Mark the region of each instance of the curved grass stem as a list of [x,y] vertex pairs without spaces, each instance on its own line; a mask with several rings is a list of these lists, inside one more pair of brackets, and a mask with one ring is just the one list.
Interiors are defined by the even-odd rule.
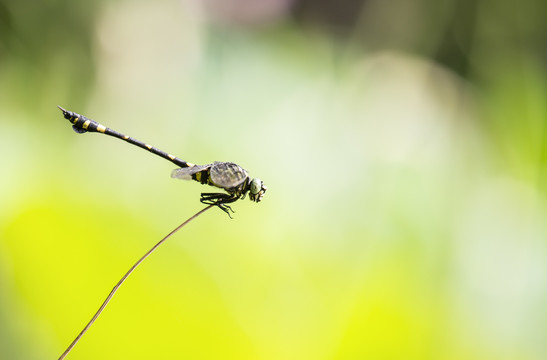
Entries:
[[163,238],[156,244],[137,261],[120,280],[114,287],[100,307],[87,324],[74,340],[58,359],[61,360],[65,358],[91,326],[97,319],[110,301],[119,288],[136,268],[150,255],[164,242],[188,223],[215,205],[209,205],[192,216],[178,226]]

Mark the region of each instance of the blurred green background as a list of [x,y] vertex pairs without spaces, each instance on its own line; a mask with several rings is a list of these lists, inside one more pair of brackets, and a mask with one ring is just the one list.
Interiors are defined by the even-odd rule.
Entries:
[[547,3],[543,1],[414,0],[320,1],[291,0],[125,1],[1,1],[0,6],[0,359],[56,359],[70,344],[121,276],[149,248],[182,221],[203,207],[198,201],[203,185],[170,179],[172,164],[113,138],[95,134],[76,135],[55,105],[61,105],[196,164],[233,160],[266,182],[269,189],[260,205],[247,200],[234,203],[234,221],[217,209],[207,212],[168,241],[132,275],[68,359],[545,359],[547,352],[547,229],[546,225],[547,113]]

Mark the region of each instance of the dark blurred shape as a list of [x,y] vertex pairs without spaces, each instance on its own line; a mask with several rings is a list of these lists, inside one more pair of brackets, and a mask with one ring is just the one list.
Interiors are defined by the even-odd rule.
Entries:
[[524,0],[517,3],[505,0],[487,3],[476,0],[450,0],[446,1],[422,0],[417,1],[399,0],[319,0],[295,0],[292,10],[292,14],[296,21],[306,27],[318,29],[324,33],[330,33],[339,44],[351,42],[351,46],[372,51],[389,49],[412,53],[435,60],[466,78],[476,75],[477,70],[471,68],[478,57],[489,58],[496,63],[520,53],[539,58],[542,65],[547,69],[547,27],[545,23],[547,4],[546,0]]
[[270,24],[286,17],[293,0],[204,0],[205,7],[213,22],[218,22],[225,25],[244,26],[261,26]]
[[81,100],[87,97],[94,79],[94,63],[92,53],[96,10],[101,6],[101,2],[73,2],[66,0],[55,2],[28,2],[12,0],[0,0],[0,65],[7,69],[11,77],[19,79],[8,95],[7,101],[26,103],[29,99],[33,99],[33,104],[38,106],[43,95],[51,91],[50,84],[46,80],[59,70],[59,59],[63,60],[61,77],[67,80],[65,86],[70,96]]
[[474,0],[461,0],[454,3],[454,8],[449,17],[438,47],[437,53],[433,55],[434,59],[446,66],[463,77],[468,77],[470,64],[470,54],[472,50],[477,18],[477,2]]
[[319,1],[309,0],[297,0],[292,9],[293,16],[297,21],[306,24],[317,25],[335,34],[344,35],[352,31],[359,21],[363,7],[367,1],[363,0],[342,0],[338,1],[332,0],[323,0]]
[[12,27],[12,19],[11,15],[8,10],[4,4],[0,2],[0,61],[6,54],[8,38],[9,34],[13,31],[11,29]]

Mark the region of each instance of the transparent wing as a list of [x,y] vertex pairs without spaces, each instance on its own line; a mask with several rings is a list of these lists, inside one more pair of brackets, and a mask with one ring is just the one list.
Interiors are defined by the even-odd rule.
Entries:
[[192,175],[201,171],[208,169],[213,164],[210,164],[206,165],[195,165],[191,167],[174,169],[171,174],[171,177],[186,180],[192,180]]

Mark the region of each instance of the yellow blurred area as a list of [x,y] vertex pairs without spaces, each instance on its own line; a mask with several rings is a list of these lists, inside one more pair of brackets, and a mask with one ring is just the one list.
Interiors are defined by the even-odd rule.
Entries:
[[547,6],[534,0],[526,0],[517,9],[508,1],[489,4],[473,1],[363,1],[356,12],[350,2],[267,0],[255,1],[140,1],[43,2],[31,10],[14,1],[0,1],[0,257],[0,359],[58,359],[129,267],[173,228],[202,208],[198,195],[213,188],[169,178],[173,165],[124,142],[98,134],[75,134],[56,106],[57,104],[196,164],[233,160],[269,186],[262,202],[237,201],[233,221],[216,208],[206,212],[166,242],[134,272],[66,359],[419,359],[536,360],[547,355],[547,229],[546,225],[547,99],[544,18],[539,15]]

